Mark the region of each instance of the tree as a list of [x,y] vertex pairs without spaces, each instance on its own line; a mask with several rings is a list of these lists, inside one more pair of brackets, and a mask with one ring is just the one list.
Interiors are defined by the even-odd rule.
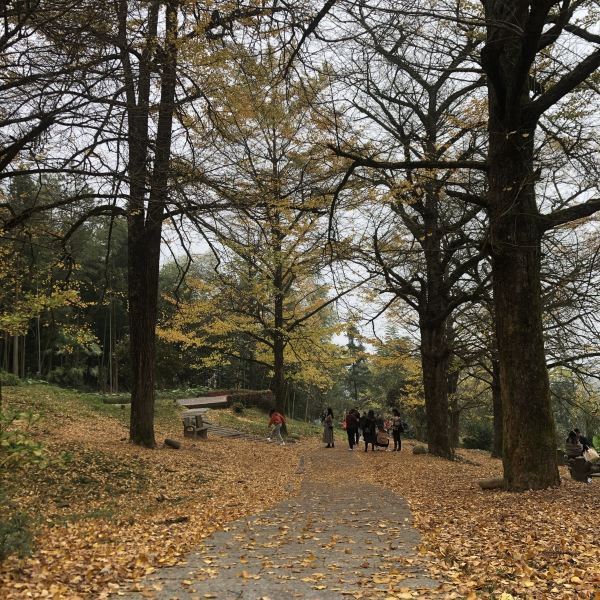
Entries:
[[352,361],[347,370],[346,381],[346,388],[355,405],[358,406],[368,387],[370,379],[370,374],[366,349],[359,332],[356,326],[351,326],[346,333],[348,341],[346,346],[350,360]]
[[[371,249],[361,243],[356,250],[363,268],[380,275],[380,289],[407,303],[418,314],[428,431],[429,452],[450,458],[453,453],[448,424],[448,392],[452,346],[448,333],[448,319],[461,305],[476,298],[479,287],[470,276],[484,256],[480,248],[484,233],[484,212],[482,207],[466,205],[459,190],[464,186],[473,194],[482,187],[482,179],[461,177],[450,170],[440,171],[385,168],[383,157],[391,164],[394,160],[421,160],[441,163],[455,159],[459,162],[480,155],[483,144],[480,90],[483,82],[479,74],[465,76],[479,43],[473,29],[406,16],[400,11],[380,11],[381,7],[358,3],[357,9],[350,11],[357,28],[350,58],[339,67],[341,81],[352,96],[339,104],[347,104],[363,131],[349,133],[342,155],[367,157],[354,162],[354,174],[373,187],[370,194],[376,202],[364,202],[362,219],[372,224]],[[368,167],[379,165],[377,173],[369,175]],[[402,40],[396,39],[401,28]],[[432,42],[423,46],[424,38]]]
[[[543,115],[567,99],[571,93],[594,94],[593,87],[584,85],[600,65],[600,37],[584,27],[579,18],[581,12],[598,13],[593,3],[546,0],[542,2],[487,0],[483,3],[486,32],[486,44],[482,51],[481,62],[487,76],[489,96],[488,200],[495,311],[504,419],[504,473],[509,490],[540,489],[560,483],[556,460],[555,439],[543,338],[540,272],[541,266],[541,239],[544,232],[560,224],[587,216],[600,209],[600,199],[593,199],[544,215],[536,204],[536,181],[538,177],[534,159],[534,143],[539,122]],[[539,95],[532,89],[531,80],[536,77],[537,65],[544,60],[549,60],[552,66],[546,78],[537,78]],[[583,60],[570,50],[570,44],[586,42]]]
[[[329,203],[339,180],[342,162],[329,154],[324,142],[322,118],[316,108],[321,101],[326,83],[320,78],[284,81],[277,80],[278,50],[266,49],[260,57],[242,53],[229,70],[223,69],[215,86],[219,93],[210,99],[212,123],[209,129],[198,127],[197,150],[206,145],[207,158],[197,176],[219,199],[233,208],[212,221],[197,217],[196,224],[217,247],[216,253],[224,264],[235,265],[241,275],[233,277],[238,294],[246,294],[238,312],[258,326],[257,341],[271,349],[273,374],[272,388],[279,408],[283,408],[286,382],[286,351],[292,340],[313,339],[315,322],[322,328],[326,322],[320,320],[340,297],[357,287],[359,282],[347,282],[334,291],[324,275],[326,269],[331,268],[332,258],[325,245]],[[223,273],[231,282],[232,272]]]
[[[273,374],[281,367],[283,382],[280,395],[274,398],[279,409],[284,410],[288,383],[293,381],[327,390],[333,383],[331,372],[343,363],[342,349],[331,342],[331,336],[340,330],[340,325],[322,305],[328,299],[322,295],[326,290],[315,279],[297,272],[294,284],[287,289],[282,303],[282,326],[278,332],[274,327],[274,293],[271,281],[264,278],[264,272],[255,269],[240,257],[221,253],[221,262],[217,270],[208,270],[187,280],[186,284],[192,292],[192,297],[178,304],[177,309],[159,331],[162,338],[185,348],[198,350],[198,364],[208,367],[223,367],[233,361],[247,362],[252,368],[267,369]],[[275,341],[278,334],[284,335],[283,352],[279,357]]]

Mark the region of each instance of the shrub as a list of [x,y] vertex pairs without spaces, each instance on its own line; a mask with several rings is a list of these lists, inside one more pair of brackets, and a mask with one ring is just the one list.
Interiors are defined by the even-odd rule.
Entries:
[[0,369],[0,381],[3,386],[19,386],[22,382],[18,376]]
[[38,420],[40,416],[30,412],[14,413],[8,413],[0,411],[0,470],[33,463],[42,464],[46,463],[46,456],[42,445],[34,440],[29,430],[32,425]]
[[235,392],[228,394],[228,402],[233,405],[233,403],[242,403],[244,407],[255,407],[265,411],[268,411],[275,406],[273,394],[271,390],[253,391],[246,391],[236,390]]
[[102,399],[103,404],[131,404],[131,396],[128,394],[114,394],[112,395],[103,396]]
[[72,388],[82,388],[84,384],[84,369],[79,367],[73,367],[69,368],[63,367],[57,367],[48,373],[48,381],[63,387]]
[[29,519],[24,513],[17,513],[4,520],[0,520],[0,562],[12,554],[17,554],[21,557],[25,556],[30,553],[32,542],[32,533],[29,524]]
[[480,422],[476,422],[474,423],[470,423],[467,428],[467,435],[463,437],[462,444],[464,448],[471,449],[491,450],[493,435],[492,427],[488,424]]
[[242,402],[236,401],[231,406],[232,409],[234,413],[242,415],[245,411],[245,408]]

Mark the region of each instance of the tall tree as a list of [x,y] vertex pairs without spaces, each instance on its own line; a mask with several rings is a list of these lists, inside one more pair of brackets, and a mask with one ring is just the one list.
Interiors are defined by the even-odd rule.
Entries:
[[[578,93],[592,97],[597,93],[595,86],[585,83],[600,66],[600,36],[584,26],[592,14],[598,16],[597,3],[562,0],[526,1],[485,0],[483,4],[485,20],[486,44],[482,51],[481,62],[487,76],[489,121],[488,176],[489,188],[487,199],[489,216],[495,312],[504,424],[504,474],[508,487],[513,490],[545,488],[559,483],[555,446],[555,429],[552,415],[543,336],[541,284],[540,279],[542,234],[549,229],[600,210],[600,198],[594,198],[549,214],[542,213],[536,201],[536,182],[539,176],[534,159],[536,132],[544,114],[570,100],[570,94]],[[538,67],[547,60],[551,66],[542,77]]]
[[351,282],[332,293],[331,285],[323,279],[323,270],[331,265],[331,255],[325,244],[329,202],[339,179],[342,162],[329,154],[324,142],[322,119],[315,107],[321,100],[325,84],[320,78],[290,81],[278,80],[277,68],[280,52],[268,47],[258,58],[248,53],[220,73],[219,95],[210,99],[213,130],[199,129],[198,149],[205,146],[210,155],[197,175],[200,181],[231,206],[233,210],[214,220],[198,218],[195,222],[207,235],[239,261],[240,269],[248,275],[249,286],[257,286],[242,309],[263,325],[260,342],[272,349],[273,382],[272,387],[278,406],[283,407],[286,373],[285,356],[290,340],[306,331],[319,313],[331,307],[337,299],[359,284]]
[[[450,458],[453,453],[448,424],[448,388],[452,341],[448,334],[448,318],[460,305],[475,298],[479,286],[470,281],[470,273],[483,257],[479,243],[484,236],[484,208],[465,204],[461,197],[465,186],[473,193],[482,187],[482,179],[461,177],[452,171],[418,171],[392,167],[395,160],[421,160],[442,163],[455,160],[456,164],[480,155],[483,147],[483,120],[479,100],[483,83],[480,73],[464,74],[470,69],[479,41],[473,29],[431,20],[423,24],[422,18],[405,16],[402,11],[382,11],[365,3],[350,11],[356,22],[355,40],[348,59],[340,64],[340,75],[350,111],[356,115],[362,133],[345,142],[346,156],[363,156],[354,162],[354,173],[362,179],[369,178],[372,189],[371,196],[380,196],[378,208],[366,201],[364,220],[372,223],[371,249],[361,244],[357,251],[364,268],[382,275],[381,290],[409,304],[418,314],[428,431],[429,450],[433,454]],[[377,173],[371,176],[363,167],[379,166]],[[402,40],[396,39],[400,29]]]

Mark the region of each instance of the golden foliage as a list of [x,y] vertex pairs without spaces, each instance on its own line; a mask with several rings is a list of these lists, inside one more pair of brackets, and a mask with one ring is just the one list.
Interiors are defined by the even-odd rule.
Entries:
[[587,486],[570,480],[565,468],[561,469],[561,488],[515,494],[501,491],[482,491],[476,482],[482,478],[501,477],[501,463],[481,451],[460,451],[469,461],[453,462],[425,455],[414,456],[405,443],[401,453],[360,454],[360,467],[356,469],[356,477],[384,485],[407,499],[413,512],[416,526],[424,537],[418,552],[424,560],[430,561],[430,575],[445,582],[431,597],[456,598],[509,598],[546,599],[597,598],[594,594],[600,587],[600,546],[598,542],[597,509],[600,480]]
[[[74,413],[41,423],[39,433],[55,462],[43,471],[18,472],[19,491],[12,499],[22,511],[40,515],[34,554],[28,558],[9,557],[0,567],[0,595],[5,600],[42,597],[65,598],[103,598],[126,587],[126,580],[138,580],[161,566],[176,565],[205,537],[230,521],[266,508],[298,488],[293,474],[299,450],[293,446],[282,447],[247,441],[226,442],[218,438],[195,442],[186,440],[178,451],[166,448],[144,450],[128,443],[126,428],[116,419],[100,415],[85,419]],[[159,429],[157,437],[179,437],[181,424],[177,418],[170,427]],[[63,464],[59,458],[66,451],[71,459]],[[184,523],[175,522],[182,517],[188,517]]]

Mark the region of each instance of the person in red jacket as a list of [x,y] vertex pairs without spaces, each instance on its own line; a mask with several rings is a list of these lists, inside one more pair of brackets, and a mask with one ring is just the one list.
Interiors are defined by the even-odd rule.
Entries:
[[271,408],[269,415],[270,414],[269,427],[273,427],[272,428],[268,437],[268,442],[274,437],[278,438],[278,440],[282,445],[286,445],[281,435],[281,431],[282,427],[285,423],[285,419],[283,415]]
[[346,423],[346,431],[348,439],[349,446],[349,450],[353,450],[354,447],[357,443],[357,437],[359,421],[355,411],[355,409],[351,409],[347,414],[345,419]]

